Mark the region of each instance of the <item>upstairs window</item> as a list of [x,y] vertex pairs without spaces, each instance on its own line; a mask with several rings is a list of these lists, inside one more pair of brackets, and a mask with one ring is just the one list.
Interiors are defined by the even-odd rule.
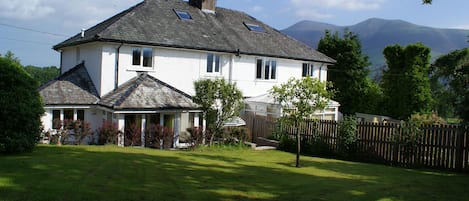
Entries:
[[220,73],[220,64],[221,62],[220,55],[210,54],[211,53],[207,54],[207,73]]
[[192,17],[189,12],[185,11],[174,10],[174,11],[179,18],[179,19],[184,20],[192,20]]
[[264,33],[267,31],[264,28],[259,25],[255,24],[248,23],[244,22],[244,25],[251,31],[262,33]]
[[277,76],[276,77],[277,71],[277,65],[276,61],[272,60],[268,60],[258,59],[256,61],[256,79],[265,80],[275,80]]
[[308,77],[313,77],[314,73],[314,65],[309,63],[303,63],[302,72],[302,77],[305,77],[310,76]]
[[152,67],[153,65],[153,50],[150,48],[144,48],[134,47],[136,48],[132,48],[132,64],[133,66],[142,67]]

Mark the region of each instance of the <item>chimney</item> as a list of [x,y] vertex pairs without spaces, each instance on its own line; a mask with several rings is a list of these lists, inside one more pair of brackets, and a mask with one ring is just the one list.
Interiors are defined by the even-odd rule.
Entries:
[[189,4],[200,9],[205,12],[211,13],[215,13],[216,5],[216,1],[218,0],[189,0]]

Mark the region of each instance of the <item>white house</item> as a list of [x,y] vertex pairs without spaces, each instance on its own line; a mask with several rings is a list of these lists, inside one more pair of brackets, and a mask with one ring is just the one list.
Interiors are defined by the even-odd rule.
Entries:
[[187,128],[203,124],[198,107],[191,99],[194,94],[193,82],[197,80],[208,78],[223,78],[237,85],[246,98],[259,96],[266,93],[274,86],[285,82],[291,77],[311,76],[324,81],[327,79],[327,66],[334,63],[334,60],[300,42],[285,35],[252,17],[242,12],[216,7],[216,0],[146,0],[68,39],[54,47],[61,55],[61,76],[41,87],[40,92],[45,103],[46,112],[42,119],[45,129],[56,129],[53,124],[53,120],[78,119],[91,123],[92,129],[98,129],[105,120],[116,122],[121,130],[125,131],[130,124],[138,124],[143,131],[146,126],[152,123],[164,125],[173,129],[175,134],[175,147],[180,133],[185,132]]

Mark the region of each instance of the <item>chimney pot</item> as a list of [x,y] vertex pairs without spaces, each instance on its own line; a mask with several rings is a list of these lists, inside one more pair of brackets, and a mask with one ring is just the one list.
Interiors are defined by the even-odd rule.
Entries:
[[85,29],[81,29],[81,38],[84,38],[85,36]]

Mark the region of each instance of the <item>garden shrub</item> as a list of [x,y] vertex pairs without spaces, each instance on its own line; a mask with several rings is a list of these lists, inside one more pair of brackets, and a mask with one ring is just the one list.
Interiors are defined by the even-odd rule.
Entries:
[[103,122],[100,128],[98,128],[96,132],[98,135],[98,140],[97,140],[99,145],[112,144],[117,144],[119,134],[121,134],[121,132],[118,127],[117,123],[113,123],[112,121],[103,121]]
[[406,122],[402,122],[400,126],[401,126],[400,133],[399,130],[393,134],[393,141],[398,147],[400,152],[406,160],[412,158],[418,147],[418,144],[421,140],[422,134],[421,127],[422,123],[413,119],[410,119]]
[[224,130],[222,138],[223,143],[226,144],[244,144],[244,142],[249,141],[251,138],[248,129],[244,127],[225,127]]
[[39,139],[41,131],[41,121],[40,119],[44,112],[40,96],[37,89],[39,84],[30,76],[26,73],[19,62],[13,58],[0,56],[0,153],[14,153],[29,152],[33,150]]
[[357,121],[355,117],[349,116],[345,116],[343,121],[339,123],[338,128],[338,150],[339,154],[346,157],[356,152],[356,143],[358,139],[357,136]]
[[91,130],[90,124],[87,122],[83,122],[80,120],[76,120],[78,121],[73,122],[73,127],[75,138],[76,144],[80,145],[87,137],[89,137],[93,136],[93,132]]
[[168,149],[172,147],[174,139],[174,133],[171,129],[158,124],[151,124],[149,128],[146,128],[145,133],[145,145],[148,147],[159,149]]
[[135,124],[131,124],[128,128],[125,129],[125,146],[137,146],[141,145],[141,128]]

